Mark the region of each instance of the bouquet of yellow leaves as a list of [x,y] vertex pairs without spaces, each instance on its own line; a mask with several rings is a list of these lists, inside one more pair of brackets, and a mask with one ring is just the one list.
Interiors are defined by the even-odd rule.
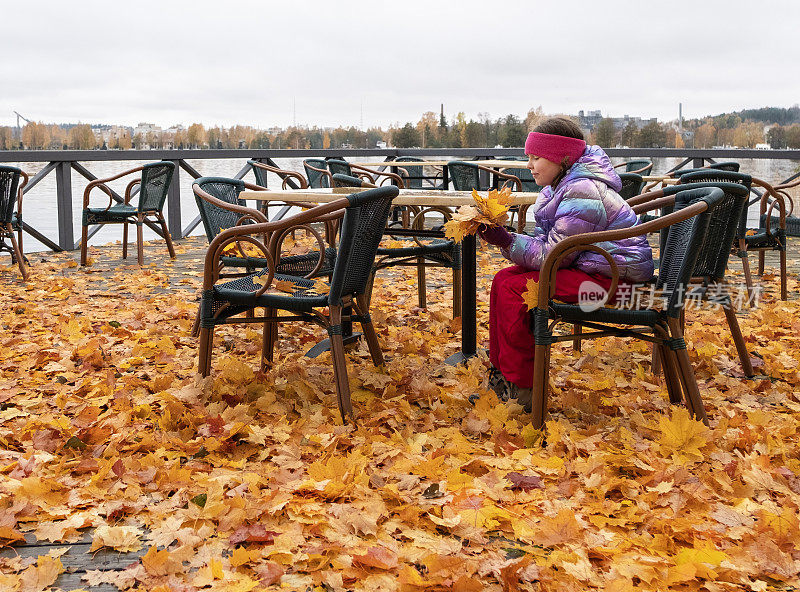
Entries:
[[445,224],[445,236],[460,243],[466,235],[475,235],[481,225],[494,226],[502,225],[509,219],[507,214],[512,200],[510,188],[505,187],[500,190],[490,190],[486,197],[481,196],[475,189],[471,192],[476,205],[461,206],[453,215],[452,219]]

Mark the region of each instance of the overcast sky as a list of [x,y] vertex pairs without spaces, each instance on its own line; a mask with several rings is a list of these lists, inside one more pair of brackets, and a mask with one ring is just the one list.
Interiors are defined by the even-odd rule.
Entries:
[[13,26],[7,18],[0,39],[0,125],[16,125],[15,110],[31,120],[49,122],[191,124],[273,126],[303,125],[312,126],[383,126],[417,120],[424,111],[438,111],[441,103],[449,120],[460,111],[475,119],[485,112],[493,119],[512,113],[522,116],[540,104],[546,113],[600,109],[607,116],[637,115],[676,119],[679,101],[687,118],[758,106],[791,106],[800,101],[799,0],[548,1],[496,0],[279,0],[138,0],[134,2],[37,0],[15,4]]

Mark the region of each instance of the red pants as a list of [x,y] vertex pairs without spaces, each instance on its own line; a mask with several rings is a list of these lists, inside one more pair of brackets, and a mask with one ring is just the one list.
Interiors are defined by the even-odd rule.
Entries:
[[[529,311],[521,296],[526,290],[526,283],[531,279],[538,281],[539,271],[531,271],[519,266],[513,266],[504,269],[497,273],[492,282],[490,301],[490,360],[493,366],[501,371],[504,377],[521,388],[531,388],[533,381],[534,343],[533,335],[530,329]],[[608,290],[611,284],[611,278],[597,274],[588,274],[577,269],[565,268],[557,271],[555,299],[570,303],[577,303],[579,288],[583,281],[591,281]]]

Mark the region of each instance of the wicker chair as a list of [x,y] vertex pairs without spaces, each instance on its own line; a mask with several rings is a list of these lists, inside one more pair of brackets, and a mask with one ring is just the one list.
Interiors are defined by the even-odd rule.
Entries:
[[268,173],[271,172],[279,176],[282,180],[281,189],[291,189],[294,182],[300,189],[306,189],[308,186],[306,179],[302,174],[294,171],[282,169],[254,160],[247,160],[252,169],[256,180],[256,185],[264,188],[268,188]]
[[[714,187],[723,190],[724,198],[715,209],[709,225],[706,237],[698,251],[696,264],[692,276],[692,289],[687,294],[687,298],[697,301],[707,300],[721,305],[745,375],[751,377],[754,373],[748,352],[738,322],[725,278],[732,246],[740,230],[740,222],[746,211],[750,180],[749,176],[737,173],[717,172],[725,176],[726,181],[706,179],[707,171],[685,175],[686,183],[669,186],[661,190],[649,194],[650,199],[634,207],[635,213],[649,208],[655,200],[673,196],[682,191]],[[660,239],[662,253],[666,249],[667,229],[662,229]],[[667,215],[673,211],[671,204],[661,208],[661,216]],[[682,313],[681,320],[683,329],[684,317]]]
[[624,167],[624,172],[637,174],[643,176],[649,175],[653,167],[653,163],[649,160],[641,159],[643,160],[633,160],[624,162],[614,166],[615,169]]
[[309,188],[328,188],[332,186],[331,175],[327,168],[327,161],[323,159],[304,159],[303,164],[307,179]]
[[385,171],[379,171],[372,169],[349,163],[347,161],[335,159],[327,159],[327,165],[329,170],[332,175],[340,174],[347,176],[359,178],[373,185],[382,185],[388,182],[397,186],[402,189],[405,185],[401,175]]
[[[461,317],[461,245],[451,240],[436,238],[423,239],[422,234],[433,232],[425,227],[425,216],[434,213],[441,214],[445,221],[450,219],[451,215],[449,209],[431,207],[423,209],[404,205],[399,220],[388,225],[385,234],[391,236],[393,240],[404,244],[400,246],[378,247],[373,274],[366,294],[371,297],[372,285],[374,278],[374,273],[382,269],[395,266],[413,266],[417,268],[418,290],[418,302],[420,308],[427,308],[426,287],[426,267],[442,267],[452,269],[453,297],[453,318]],[[368,187],[364,181],[350,176],[335,174],[333,178],[335,187]]]
[[[432,178],[425,176],[424,171],[425,165],[404,164],[401,171],[405,188],[419,189],[423,189],[423,181],[427,179],[432,179],[432,185],[430,189],[443,189],[441,167],[436,167],[437,172]],[[401,163],[424,163],[425,159],[411,156],[402,156],[397,158],[392,162]]]
[[642,193],[645,183],[641,175],[634,173],[620,173],[619,176],[622,182],[622,187],[618,194],[626,201]]
[[[111,177],[90,182],[84,191],[82,225],[81,256],[81,266],[87,265],[88,239],[88,226],[95,224],[123,224],[123,259],[127,258],[128,236],[128,224],[135,224],[137,228],[137,256],[139,265],[143,265],[143,241],[142,226],[148,218],[153,217],[160,225],[171,258],[175,258],[175,253],[171,238],[162,211],[175,169],[175,164],[167,160],[139,166]],[[124,203],[113,204],[113,193],[106,183],[139,172],[141,176],[129,182],[125,190]],[[104,208],[89,208],[91,191],[96,188],[109,195],[109,204]],[[139,185],[138,205],[134,206],[130,204],[135,185]]]
[[[9,166],[0,166],[0,252],[9,252],[13,261],[18,264],[23,280],[27,280],[28,273],[22,249],[22,203],[23,189],[29,178],[27,174],[18,168]],[[6,239],[10,240],[10,244],[6,243]]]
[[522,191],[522,185],[518,177],[473,162],[455,161],[450,161],[447,165],[448,173],[453,186],[457,191],[488,190],[492,186],[485,186],[481,183],[480,176],[481,171],[494,176],[494,181],[492,185],[503,186],[510,186],[513,190]]
[[[343,420],[353,415],[342,334],[343,322],[356,321],[361,323],[373,363],[377,366],[383,364],[383,358],[369,313],[369,303],[365,295],[379,243],[383,233],[393,198],[399,193],[397,187],[384,187],[349,195],[330,203],[317,206],[284,220],[236,227],[223,231],[212,242],[206,254],[200,320],[199,372],[205,377],[210,374],[214,328],[218,325],[245,322],[263,322],[262,369],[272,361],[279,323],[291,321],[311,322],[326,328],[330,338],[338,405]],[[272,263],[262,271],[230,282],[218,283],[220,263],[227,246],[245,243],[262,251],[266,259],[274,259],[276,238],[299,225],[305,226],[344,209],[339,248],[328,294],[317,294],[313,281],[279,274]],[[276,280],[293,283],[293,293],[283,293],[270,288]],[[252,318],[236,317],[256,308],[264,308],[263,316]],[[272,237],[268,246],[258,239],[266,235]],[[356,314],[342,315],[345,307],[352,307]],[[280,316],[277,311],[289,311],[292,315]]]
[[[207,237],[210,244],[223,231],[239,225],[269,222],[263,212],[246,206],[246,202],[238,197],[244,189],[258,190],[264,187],[246,183],[242,180],[219,177],[202,177],[193,182],[193,191]],[[325,232],[324,238],[313,228],[307,227],[317,241],[318,249],[307,254],[280,257],[275,263],[277,273],[308,278],[327,276],[332,273],[336,255],[335,238],[337,218],[324,220]],[[220,260],[222,268],[234,268],[248,274],[268,267],[269,261],[264,257],[247,256],[244,252],[237,255],[225,254]],[[293,204],[310,208],[315,204]]]
[[[572,340],[576,335],[556,335],[553,330],[560,321],[595,330],[578,335],[583,339],[610,336],[630,337],[651,342],[658,350],[663,363],[666,386],[672,403],[683,401],[696,419],[707,422],[707,417],[687,352],[680,321],[684,301],[683,296],[692,276],[700,247],[704,241],[713,209],[724,199],[723,190],[716,188],[702,188],[679,192],[674,196],[674,212],[642,225],[624,229],[574,235],[556,244],[546,258],[540,270],[537,307],[531,312],[535,347],[534,376],[532,394],[532,422],[534,428],[542,428],[546,414],[549,383],[550,349],[553,343]],[[554,301],[556,272],[562,259],[574,251],[593,250],[605,256],[611,266],[612,280],[609,293],[615,293],[618,282],[617,264],[611,256],[597,244],[657,231],[668,226],[669,234],[661,268],[655,285],[664,295],[665,306],[661,309],[649,307],[632,309],[583,307]],[[649,205],[659,208],[673,198],[665,198]]]

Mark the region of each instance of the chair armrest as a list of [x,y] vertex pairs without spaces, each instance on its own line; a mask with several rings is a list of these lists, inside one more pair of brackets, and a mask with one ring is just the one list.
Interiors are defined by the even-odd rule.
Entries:
[[[345,197],[328,203],[319,205],[279,221],[265,222],[232,227],[222,231],[213,239],[208,248],[205,259],[204,268],[204,289],[211,289],[219,274],[219,264],[224,247],[242,237],[256,235],[270,235],[275,233],[271,240],[277,241],[276,236],[282,230],[296,226],[300,226],[314,222],[324,221],[328,215],[345,209],[350,203],[349,198]],[[254,211],[250,208],[242,208],[242,206],[235,206],[241,210]],[[269,249],[263,252],[269,254]]]
[[281,188],[286,190],[289,179],[295,179],[300,185],[300,189],[306,189],[308,185],[307,181],[303,175],[295,171],[285,170],[258,162],[250,162],[251,166],[257,167],[274,173],[281,177],[283,181]]
[[504,173],[495,169],[478,164],[476,164],[477,168],[484,171],[496,176],[499,178],[505,179],[511,182],[516,185],[516,191],[521,191],[522,187],[521,182],[515,175]]
[[22,182],[18,185],[17,198],[17,216],[21,221],[22,211],[22,204],[24,191],[24,187],[26,186],[29,181],[29,175],[23,171],[20,171],[20,175],[22,178]]
[[124,203],[129,205],[132,194],[133,187],[138,184],[141,185],[141,179],[134,179],[126,187],[124,199]]
[[401,175],[390,172],[378,171],[357,165],[350,164],[351,170],[359,171],[365,173],[370,176],[370,178],[374,183],[373,175],[386,177],[393,180],[399,188],[406,188]]
[[767,214],[767,219],[766,230],[767,236],[772,237],[771,226],[769,222],[776,202],[779,207],[779,229],[786,230],[786,206],[784,196],[780,193],[770,184],[760,179],[752,177],[751,182],[752,184],[760,187],[765,190],[761,197],[760,204],[760,214]]
[[113,193],[106,183],[143,170],[144,166],[138,166],[110,177],[95,180],[90,182],[84,190],[83,209],[89,208],[89,197],[92,190],[97,187],[99,188],[109,196],[109,203],[105,210],[108,210],[113,203]]
[[[219,199],[206,192],[195,183],[192,187],[194,193],[202,199],[219,208],[235,213],[240,214],[241,218],[237,221],[237,225],[246,219],[250,219],[257,223],[264,223],[268,221],[265,215],[257,209],[251,208],[237,204],[233,204]],[[264,189],[257,186],[251,185],[251,187],[256,187],[259,189]]]
[[633,208],[639,205],[644,204],[653,200],[662,198],[664,195],[664,189],[658,189],[658,190],[646,192],[638,195],[631,198],[625,202]]
[[[569,254],[577,250],[592,250],[601,254],[609,259],[610,255],[594,243],[608,241],[621,240],[658,231],[671,225],[688,219],[706,210],[708,206],[705,202],[697,202],[677,211],[640,225],[621,229],[579,234],[568,237],[554,245],[541,266],[539,280],[538,308],[546,311],[549,301],[555,293],[556,275],[560,261]],[[618,275],[615,262],[611,272],[616,274],[612,279],[611,294],[616,288]]]

